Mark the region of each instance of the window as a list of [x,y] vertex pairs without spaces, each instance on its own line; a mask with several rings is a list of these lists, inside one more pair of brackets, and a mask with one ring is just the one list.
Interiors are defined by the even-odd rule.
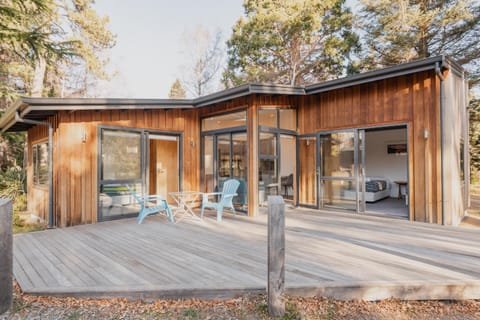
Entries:
[[239,112],[229,113],[210,117],[202,119],[202,131],[206,131],[223,129],[228,128],[244,126],[248,125],[246,121],[247,117],[246,111],[241,111]]
[[142,141],[140,132],[133,132],[117,130],[108,130],[104,129],[102,133],[101,148],[102,146],[102,163],[101,180],[117,180],[142,179],[141,166],[142,159],[141,156],[141,149]]
[[263,108],[259,110],[259,125],[263,127],[276,128],[285,130],[296,131],[297,127],[296,110],[294,109],[281,109]]
[[41,142],[43,143],[34,144],[32,148],[33,168],[33,183],[36,185],[48,185],[48,173],[49,169],[48,156],[48,142]]

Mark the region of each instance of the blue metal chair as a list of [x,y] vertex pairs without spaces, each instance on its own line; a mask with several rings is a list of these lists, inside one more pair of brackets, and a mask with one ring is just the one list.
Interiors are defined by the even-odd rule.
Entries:
[[128,190],[130,191],[132,195],[141,207],[137,220],[138,224],[141,224],[144,218],[149,215],[157,213],[161,211],[165,211],[165,213],[170,222],[175,222],[171,211],[165,198],[164,198],[159,195],[152,195],[140,196],[133,190],[127,185]]
[[[217,210],[217,220],[219,223],[222,219],[223,208],[231,208],[234,215],[235,213],[234,205],[232,201],[235,196],[237,196],[236,192],[240,184],[236,179],[231,179],[226,181],[225,181],[222,192],[206,193],[203,194],[203,197],[201,213],[201,217],[203,220],[204,212],[204,208],[212,208]],[[219,202],[210,202],[208,197],[214,195],[220,196]]]

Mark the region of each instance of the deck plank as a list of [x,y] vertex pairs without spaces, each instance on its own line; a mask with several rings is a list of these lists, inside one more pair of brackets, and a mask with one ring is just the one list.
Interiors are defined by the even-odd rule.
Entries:
[[[134,218],[14,236],[14,275],[25,293],[44,295],[105,297],[122,296],[132,298],[189,297],[212,298],[226,298],[248,292],[265,292],[267,277],[267,232],[265,215],[254,218],[226,215],[220,224],[211,215],[202,221],[185,219],[175,224],[170,223],[162,216],[150,216],[139,226]],[[297,209],[286,211],[286,259],[285,272],[287,293],[298,295],[324,295],[339,298],[373,299],[385,297],[426,299],[433,298],[480,298],[480,248],[480,232],[474,229],[456,228],[368,216]]]

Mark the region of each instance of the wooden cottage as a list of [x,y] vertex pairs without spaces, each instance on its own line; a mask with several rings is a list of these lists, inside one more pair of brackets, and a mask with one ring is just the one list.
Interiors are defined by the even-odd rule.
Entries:
[[251,83],[192,100],[134,99],[21,98],[0,117],[1,131],[28,131],[27,167],[28,209],[53,226],[62,227],[133,216],[138,212],[124,186],[129,185],[148,194],[161,194],[168,198],[168,192],[191,190],[206,192],[220,190],[225,179],[234,178],[240,181],[239,194],[234,201],[238,211],[254,217],[269,195],[280,194],[293,205],[325,210],[346,210],[354,213],[388,215],[417,221],[453,225],[459,224],[468,203],[468,140],[467,83],[463,69],[447,57],[440,56],[303,87]]

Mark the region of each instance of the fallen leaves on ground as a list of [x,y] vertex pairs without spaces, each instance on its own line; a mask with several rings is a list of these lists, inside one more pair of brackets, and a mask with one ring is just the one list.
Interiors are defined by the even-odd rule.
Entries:
[[[6,313],[0,316],[0,320],[9,319],[170,319],[184,319],[188,320],[201,319],[252,319],[268,319],[266,295],[247,295],[235,299],[214,301],[193,299],[177,300],[130,301],[126,299],[102,299],[42,297],[23,295],[15,284],[14,300],[12,308]],[[374,302],[360,301],[340,301],[321,298],[309,298],[287,297],[286,306],[286,314],[282,319],[395,319],[403,320],[410,319],[480,319],[480,300],[450,301],[403,301],[391,299]]]

